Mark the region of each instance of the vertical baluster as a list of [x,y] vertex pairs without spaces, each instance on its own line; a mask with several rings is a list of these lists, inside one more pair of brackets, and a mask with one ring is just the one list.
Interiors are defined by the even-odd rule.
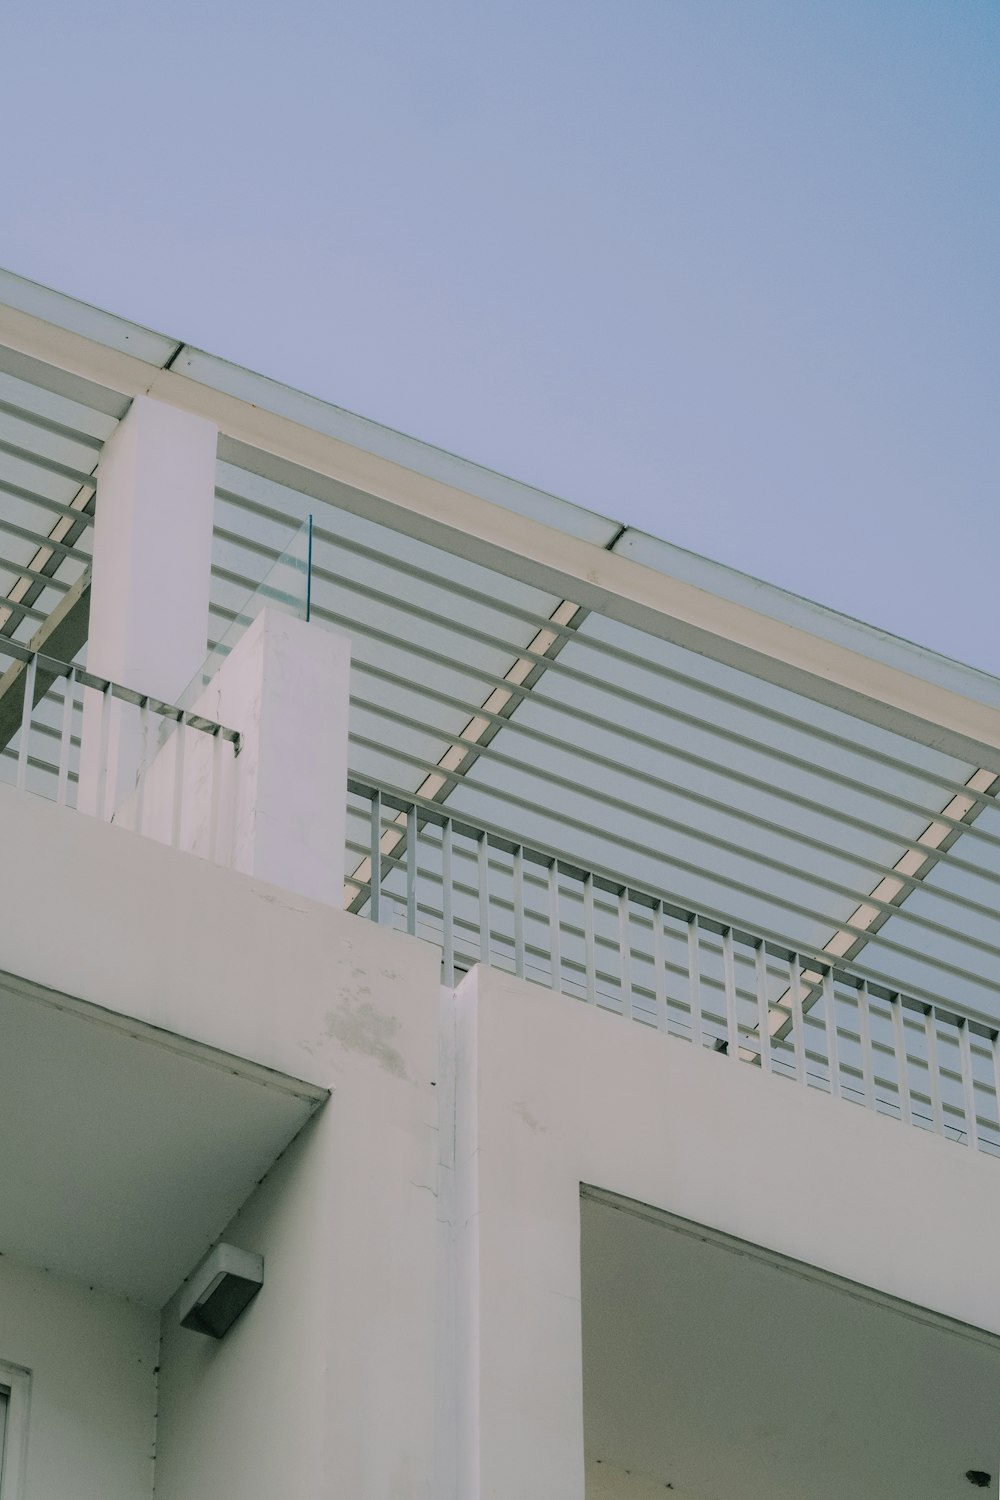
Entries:
[[549,910],[550,976],[551,988],[558,991],[561,987],[562,962],[561,957],[561,911],[558,860],[552,859],[548,871]]
[[979,1146],[971,1047],[971,1037],[968,1020],[962,1020],[958,1027],[964,1111],[966,1130],[966,1143],[972,1150],[978,1150]]
[[60,741],[60,750],[56,800],[58,805],[65,806],[68,801],[69,774],[72,739],[72,728],[76,679],[76,667],[70,667],[66,675]]
[[668,1028],[668,1015],[666,981],[666,966],[664,916],[663,901],[657,901],[653,909],[653,952],[655,993],[658,1027],[665,1032]]
[[[220,833],[226,774],[227,756],[226,743],[219,729],[212,732],[210,744],[211,766],[211,788],[210,821],[208,847],[208,857],[211,862],[219,862]],[[144,737],[149,731],[144,728]]]
[[620,992],[623,1017],[633,1018],[633,1007],[631,973],[631,948],[629,898],[629,892],[626,886],[619,892],[618,905],[619,928]]
[[525,973],[525,905],[523,859],[523,847],[517,844],[513,850],[512,859],[514,938],[514,969],[517,976],[523,978]]
[[723,950],[727,1035],[727,1054],[733,1061],[740,1061],[739,1029],[733,932],[731,927],[726,927],[723,933]]
[[102,692],[98,772],[98,784],[97,815],[100,820],[110,821],[114,810],[109,784],[110,770],[109,764],[111,725],[113,702],[112,682],[107,681]]
[[824,972],[822,982],[824,1002],[824,1016],[828,1061],[829,1085],[832,1098],[841,1096],[838,1035],[837,1031],[835,986],[833,970],[829,968]]
[[807,1065],[805,1043],[800,960],[798,954],[792,953],[789,960],[789,987],[793,1034],[796,1081],[804,1086],[808,1084]]
[[[146,777],[149,761],[150,710],[148,696],[143,698],[140,708],[140,738],[135,809],[135,832],[143,833],[146,793]],[[211,797],[212,801],[211,814],[214,823],[217,794],[217,775],[215,757],[213,752],[212,768]]]
[[369,913],[370,920],[377,924],[381,917],[381,846],[382,800],[381,792],[377,790],[372,794],[370,810],[370,890]]
[[866,1108],[874,1110],[876,1106],[874,1083],[873,1055],[871,1041],[870,1010],[870,1000],[867,982],[863,982],[858,991],[858,1008],[860,1041],[862,1057],[863,1101]]
[[587,873],[584,877],[583,891],[584,901],[584,933],[585,953],[586,999],[589,1004],[596,1004],[597,999],[596,982],[595,921],[594,888],[592,875]]
[[689,992],[691,1028],[691,1039],[697,1047],[703,1046],[703,1028],[702,1021],[699,922],[697,914],[692,914],[687,923],[688,950]]
[[21,791],[26,790],[31,725],[34,703],[37,663],[37,657],[32,655],[27,664],[23,677],[23,703],[16,777],[16,788]]
[[909,1081],[909,1062],[907,1054],[903,1000],[901,994],[896,994],[891,1001],[891,1005],[894,1033],[894,1047],[896,1063],[900,1116],[901,1121],[908,1125],[912,1123],[912,1114]]
[[181,842],[182,823],[184,800],[185,763],[188,730],[182,717],[178,719],[174,733],[176,748],[174,768],[175,772],[172,815],[171,846],[179,849]]
[[489,851],[488,836],[484,831],[480,836],[478,843],[479,911],[480,941],[480,959],[484,966],[489,966],[491,954],[490,913],[490,890]]
[[772,1068],[770,1017],[770,1009],[767,988],[767,964],[766,949],[762,939],[755,949],[755,973],[758,1016],[758,1027],[761,1067],[766,1072],[770,1072]]
[[406,929],[409,934],[415,935],[417,930],[418,837],[418,822],[416,805],[412,805],[407,809],[406,818],[407,827],[406,876]]
[[443,955],[443,983],[447,986],[453,986],[455,982],[454,957],[453,886],[453,824],[450,818],[445,820],[442,831],[442,899]]
[[933,1006],[928,1006],[925,1013],[925,1031],[928,1059],[928,1072],[932,1114],[932,1127],[934,1132],[940,1135],[944,1135],[943,1114],[942,1109],[936,1014]]

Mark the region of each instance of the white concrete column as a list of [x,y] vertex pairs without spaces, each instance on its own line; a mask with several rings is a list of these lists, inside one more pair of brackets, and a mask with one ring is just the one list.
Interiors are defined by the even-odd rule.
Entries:
[[89,670],[173,703],[205,660],[206,651],[217,440],[217,429],[212,422],[139,395],[105,447],[99,464],[88,653]]
[[232,651],[197,704],[199,712],[241,733],[244,742],[234,765],[227,861],[236,869],[292,891],[340,907],[343,903],[350,656],[350,639],[272,609],[263,610]]
[[[456,989],[455,1173],[456,1451],[457,1500],[585,1500],[580,1235],[580,1145],[586,1130],[564,1129],[564,1116],[535,1099],[534,1088],[583,1093],[583,1109],[596,1108],[592,1092],[558,1055],[545,1057],[550,1082],[535,1064],[536,1036],[532,1015],[523,1018],[518,1045],[527,1061],[510,1063],[502,1005],[494,997],[494,972],[477,965]],[[523,980],[512,981],[532,1001],[551,997]]]
[[[215,424],[140,395],[104,448],[99,465],[87,665],[91,671],[142,692],[173,703],[199,670],[206,656],[217,439]],[[79,793],[80,808],[95,813],[99,802],[101,711],[99,694],[86,693]],[[127,719],[115,714],[107,751],[115,802],[124,788],[118,785],[119,761],[125,778],[136,769],[118,743]]]

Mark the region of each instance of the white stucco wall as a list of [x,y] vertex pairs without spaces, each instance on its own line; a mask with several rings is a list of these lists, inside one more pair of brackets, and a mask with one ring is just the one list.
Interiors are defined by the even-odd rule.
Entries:
[[30,1385],[24,1500],[147,1500],[152,1491],[157,1358],[159,1323],[157,1313],[0,1257],[0,1360],[29,1369]]
[[331,1131],[317,1119],[293,1144],[227,1230],[224,1239],[265,1255],[265,1284],[255,1300],[221,1342],[180,1328],[175,1297],[163,1311],[156,1495],[163,1497],[263,1497],[292,1493],[304,1499],[331,1493],[327,1448],[330,1399],[329,1340],[344,1333],[333,1327],[332,1197],[324,1179],[333,1172]]
[[[310,1060],[329,1078],[334,1095],[268,1175],[222,1237],[265,1256],[265,1284],[226,1339],[218,1342],[179,1328],[174,1302],[164,1309],[157,1472],[157,1500],[272,1500],[277,1494],[315,1500],[341,1495],[376,1500],[437,1500],[433,1486],[434,1413],[437,1106],[437,953],[414,941],[397,941],[348,917],[356,942],[349,976],[322,976],[326,1007]],[[292,960],[288,978],[304,982],[304,966]]]
[[[267,1256],[266,1287],[228,1338],[215,1346],[164,1321],[158,1496],[171,1500],[272,1500],[277,1488],[299,1500],[340,1495],[376,1500],[582,1500],[585,1487],[580,1302],[580,1183],[602,1187],[1000,1334],[1000,1296],[993,1265],[1000,1221],[998,1165],[964,1149],[493,971],[468,975],[440,1027],[439,953],[430,946],[107,825],[0,788],[6,859],[0,863],[0,968],[332,1088],[332,1098],[235,1219],[229,1237]],[[42,850],[56,882],[43,888],[20,877]],[[32,1362],[0,1343],[0,1358]]]
[[[193,705],[194,711],[241,734],[242,747],[237,757],[231,744],[189,727],[173,729],[141,778],[141,785],[115,806],[114,823],[131,830],[141,823],[142,833],[242,872],[340,907],[343,895],[343,867],[334,852],[343,848],[346,824],[347,728],[349,707],[350,641],[344,636],[267,608],[249,627]],[[133,780],[139,764],[139,708],[129,706],[122,715],[133,743]],[[154,715],[150,722],[152,743],[165,726]]]
[[[232,1227],[232,1238],[266,1254],[266,1284],[230,1337],[216,1345],[165,1324],[158,1448],[157,1500],[273,1500],[276,1494],[307,1500],[339,1494],[371,1500],[440,1500],[434,1489],[437,1225],[439,952],[430,946],[87,817],[0,789],[6,857],[0,869],[0,968],[333,1089],[315,1122],[268,1176]],[[41,903],[38,889],[13,877],[15,868],[36,868],[40,847],[58,884]]]
[[579,1184],[587,1183],[665,1210],[974,1325],[1000,1333],[1000,1290],[995,1273],[995,1250],[1000,1234],[999,1165],[948,1142],[797,1086],[498,972],[475,970],[457,991],[459,1067],[456,1173],[461,1399],[464,1405],[460,1492],[467,1500],[582,1500],[584,1492]]

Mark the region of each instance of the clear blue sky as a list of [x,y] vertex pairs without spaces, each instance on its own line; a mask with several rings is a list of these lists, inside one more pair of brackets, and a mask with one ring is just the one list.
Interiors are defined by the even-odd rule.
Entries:
[[227,0],[5,0],[0,17],[0,264],[960,658],[1000,672],[1000,410],[1000,3],[992,0],[292,0],[265,5]]

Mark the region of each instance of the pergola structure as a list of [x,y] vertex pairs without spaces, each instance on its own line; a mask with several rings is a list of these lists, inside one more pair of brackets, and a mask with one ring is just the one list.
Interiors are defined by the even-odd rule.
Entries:
[[[876,982],[998,1021],[1000,827],[994,797],[1000,763],[999,681],[265,379],[5,273],[0,279],[0,637],[81,663],[86,658],[90,543],[103,446],[137,394],[211,419],[219,428],[211,613],[205,624],[206,652],[225,638],[304,522],[313,517],[311,616],[352,638],[351,773],[435,803],[683,904],[770,935],[798,950],[855,962]],[[8,656],[0,686],[0,747],[8,747],[21,720],[24,662]],[[345,855],[346,903],[360,901],[372,864],[357,826]],[[403,835],[387,827],[381,849],[391,858]],[[52,684],[38,672],[36,699]]]

